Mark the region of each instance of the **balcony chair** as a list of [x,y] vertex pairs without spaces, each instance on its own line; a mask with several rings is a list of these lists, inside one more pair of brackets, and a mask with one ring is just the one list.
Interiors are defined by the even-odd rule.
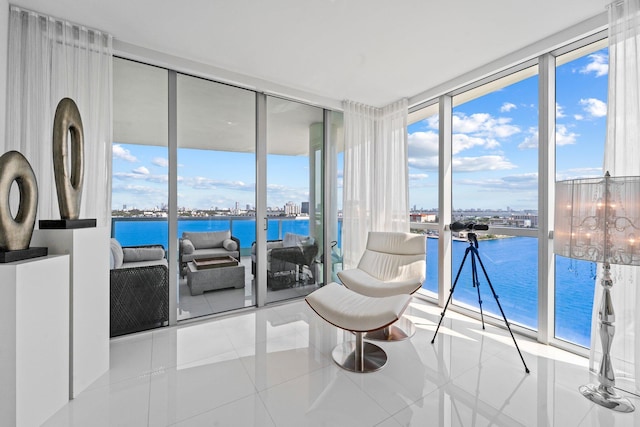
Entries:
[[[336,273],[345,287],[360,294],[372,297],[383,297],[402,294],[410,295],[420,289],[426,275],[426,236],[412,233],[392,232],[369,232],[365,251],[360,260],[357,268],[344,270]],[[399,322],[376,331],[368,332],[366,338],[393,341],[405,339],[415,334],[415,326],[407,318],[402,318]]]
[[[313,237],[300,235],[293,233],[285,233],[283,240],[272,240],[267,242],[267,284],[270,289],[277,290],[294,286],[298,284],[306,282],[305,278],[307,275],[305,267],[308,269],[311,281],[315,284],[317,277],[317,268],[316,257],[318,253],[318,246]],[[252,255],[252,274],[256,275],[256,245],[254,241],[252,245],[251,257]]]
[[122,247],[117,240],[112,238],[111,243],[110,288],[110,337],[136,332],[167,325],[169,320],[169,299],[168,266],[164,249],[162,245],[151,245]]

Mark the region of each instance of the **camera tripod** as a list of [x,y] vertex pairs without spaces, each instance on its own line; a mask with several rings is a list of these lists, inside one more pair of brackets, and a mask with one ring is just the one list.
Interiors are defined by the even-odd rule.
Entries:
[[433,344],[452,298],[454,292],[464,265],[468,255],[471,254],[472,283],[477,290],[482,326],[483,331],[485,328],[482,306],[482,300],[480,294],[480,283],[478,279],[478,275],[476,261],[479,263],[483,273],[501,313],[507,328],[509,332],[524,366],[526,373],[530,372],[522,355],[500,303],[499,298],[494,289],[483,264],[478,251],[478,242],[476,233],[468,232],[467,237],[469,244],[466,250],[462,261],[453,284],[450,290],[450,294],[443,311],[439,322],[431,342]]

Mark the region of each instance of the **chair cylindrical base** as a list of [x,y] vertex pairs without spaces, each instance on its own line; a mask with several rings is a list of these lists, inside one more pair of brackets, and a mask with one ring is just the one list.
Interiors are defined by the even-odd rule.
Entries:
[[362,373],[374,372],[382,368],[387,363],[387,356],[383,349],[376,345],[367,342],[363,342],[362,337],[362,333],[356,332],[356,341],[351,341],[340,344],[333,349],[332,356],[334,360],[339,366],[348,371]]

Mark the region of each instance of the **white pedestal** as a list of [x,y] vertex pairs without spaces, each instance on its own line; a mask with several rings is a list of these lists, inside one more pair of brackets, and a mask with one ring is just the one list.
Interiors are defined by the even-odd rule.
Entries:
[[73,399],[109,369],[109,324],[110,320],[109,265],[109,231],[104,227],[96,228],[34,230],[31,246],[47,246],[50,254],[69,254],[70,320],[69,338],[70,342],[70,375],[69,398]]
[[2,425],[21,426],[39,426],[67,403],[69,394],[69,256],[50,256],[9,263],[0,264],[0,418]]

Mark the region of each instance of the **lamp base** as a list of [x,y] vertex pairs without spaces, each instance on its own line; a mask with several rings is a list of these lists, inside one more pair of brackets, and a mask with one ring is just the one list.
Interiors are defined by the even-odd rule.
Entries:
[[612,388],[608,388],[601,385],[589,384],[578,387],[583,396],[595,403],[607,408],[620,412],[633,412],[635,409],[634,405],[628,399],[617,394]]

